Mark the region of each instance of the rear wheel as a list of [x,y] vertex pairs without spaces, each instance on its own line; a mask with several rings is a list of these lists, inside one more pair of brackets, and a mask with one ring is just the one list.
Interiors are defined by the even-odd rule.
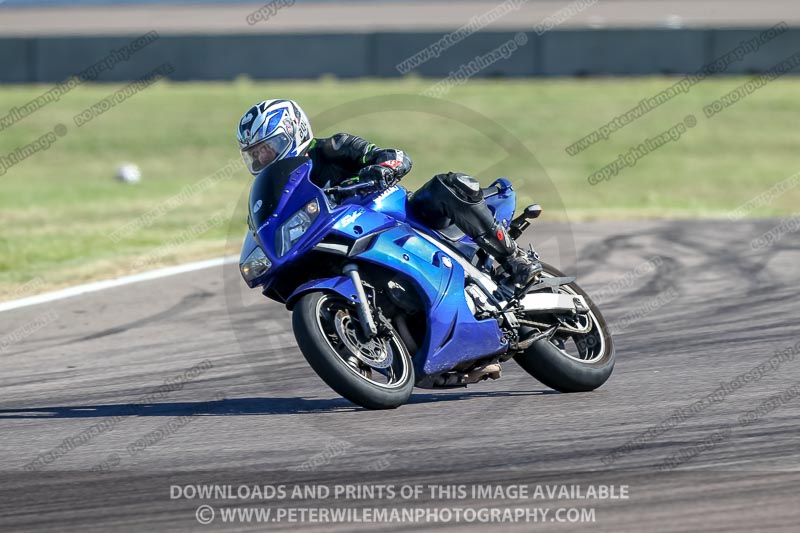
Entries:
[[[545,385],[561,392],[582,392],[594,390],[606,382],[612,373],[615,362],[614,344],[606,322],[597,307],[581,287],[573,282],[553,290],[562,293],[583,296],[589,308],[589,312],[583,317],[576,318],[569,325],[573,330],[581,332],[558,332],[549,339],[542,339],[532,344],[528,349],[513,358],[526,371]],[[550,265],[543,263],[543,277],[564,277],[565,275]]]
[[356,310],[350,302],[337,294],[316,292],[304,295],[297,303],[293,313],[293,330],[302,353],[315,372],[335,391],[352,402],[369,409],[382,409],[395,408],[407,402],[413,390],[414,382],[414,372],[410,355],[398,334],[391,327],[389,332],[369,339],[363,334]]

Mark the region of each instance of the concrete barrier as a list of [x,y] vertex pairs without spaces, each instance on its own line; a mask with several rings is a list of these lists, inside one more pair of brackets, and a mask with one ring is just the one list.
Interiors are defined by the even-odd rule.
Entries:
[[[742,60],[731,65],[727,70],[729,74],[738,74],[761,73],[795,53],[800,52],[800,29],[792,28],[762,46],[757,52],[746,55]],[[716,58],[735,48],[743,41],[750,39],[754,36],[754,32],[745,30],[710,30],[710,55]]]
[[672,74],[693,72],[701,68],[705,62],[707,39],[707,30],[687,30],[631,29],[627,30],[579,30],[550,32],[543,35],[542,55],[540,75],[551,76],[596,75],[627,75]]
[[36,79],[36,73],[34,72],[36,60],[33,48],[34,44],[34,40],[25,38],[8,38],[4,39],[0,39],[0,82],[11,83],[22,83],[32,81]]
[[[344,78],[401,76],[405,70],[398,67],[402,62],[438,42],[445,34],[432,32],[394,33],[271,34],[163,36],[99,76],[97,81],[116,82],[132,80],[166,62],[174,66],[173,80],[228,80],[243,75],[256,79],[313,79],[328,74]],[[473,75],[479,77],[502,77],[678,74],[694,72],[707,62],[761,31],[754,29],[616,29],[612,30],[555,30],[540,35],[525,31],[525,43]],[[79,72],[130,41],[131,37],[62,37],[0,38],[0,83],[55,83]],[[444,78],[470,62],[515,39],[520,41],[520,32],[479,32],[434,53],[410,71],[421,76]],[[790,29],[726,70],[729,74],[762,72],[800,49],[800,29]]]
[[518,39],[518,34],[522,33],[526,42],[517,46],[507,57],[488,66],[480,75],[484,77],[501,76],[535,76],[534,66],[538,41],[533,32],[482,32],[473,34],[464,40],[447,47],[447,43],[441,43],[443,33],[426,32],[411,34],[387,33],[375,34],[373,38],[371,69],[370,75],[381,77],[401,76],[412,63],[404,63],[420,52],[419,60],[423,58],[422,53],[426,50],[433,55],[411,71],[424,77],[445,77],[472,61],[478,56],[484,56],[499,48],[510,41]]

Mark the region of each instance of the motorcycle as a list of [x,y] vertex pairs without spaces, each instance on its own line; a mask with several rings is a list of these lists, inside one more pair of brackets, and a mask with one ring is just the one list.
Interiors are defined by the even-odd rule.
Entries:
[[[501,376],[501,364],[512,359],[537,380],[560,392],[591,391],[602,385],[611,375],[615,359],[613,340],[600,311],[575,281],[544,262],[540,273],[527,287],[515,287],[504,273],[496,271],[493,259],[455,226],[433,231],[417,220],[408,206],[408,193],[400,184],[377,192],[373,182],[347,184],[322,189],[310,181],[311,159],[297,156],[274,163],[257,176],[250,191],[248,226],[240,261],[240,271],[249,288],[261,287],[265,296],[282,304],[292,312],[293,331],[302,354],[319,377],[339,395],[367,409],[395,408],[407,402],[414,388],[460,387]],[[490,208],[516,240],[542,212],[540,205],[530,205],[515,219],[515,193],[510,181],[501,177],[482,191]],[[540,260],[534,249],[529,249],[532,259]]]

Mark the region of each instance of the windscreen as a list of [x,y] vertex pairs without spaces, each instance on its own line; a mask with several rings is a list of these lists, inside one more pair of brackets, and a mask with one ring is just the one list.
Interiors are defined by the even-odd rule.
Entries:
[[255,228],[259,228],[274,212],[292,173],[303,164],[310,160],[306,157],[293,157],[274,163],[258,174],[251,189],[249,209],[251,218]]

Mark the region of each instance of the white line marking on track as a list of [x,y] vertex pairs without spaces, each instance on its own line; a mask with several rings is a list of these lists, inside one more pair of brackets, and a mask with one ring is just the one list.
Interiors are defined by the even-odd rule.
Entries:
[[68,288],[57,291],[10,301],[0,303],[0,312],[46,303],[85,294],[136,283],[158,279],[171,276],[220,266],[226,263],[238,262],[239,256],[227,256],[163,268],[131,275],[109,280],[100,281]]

